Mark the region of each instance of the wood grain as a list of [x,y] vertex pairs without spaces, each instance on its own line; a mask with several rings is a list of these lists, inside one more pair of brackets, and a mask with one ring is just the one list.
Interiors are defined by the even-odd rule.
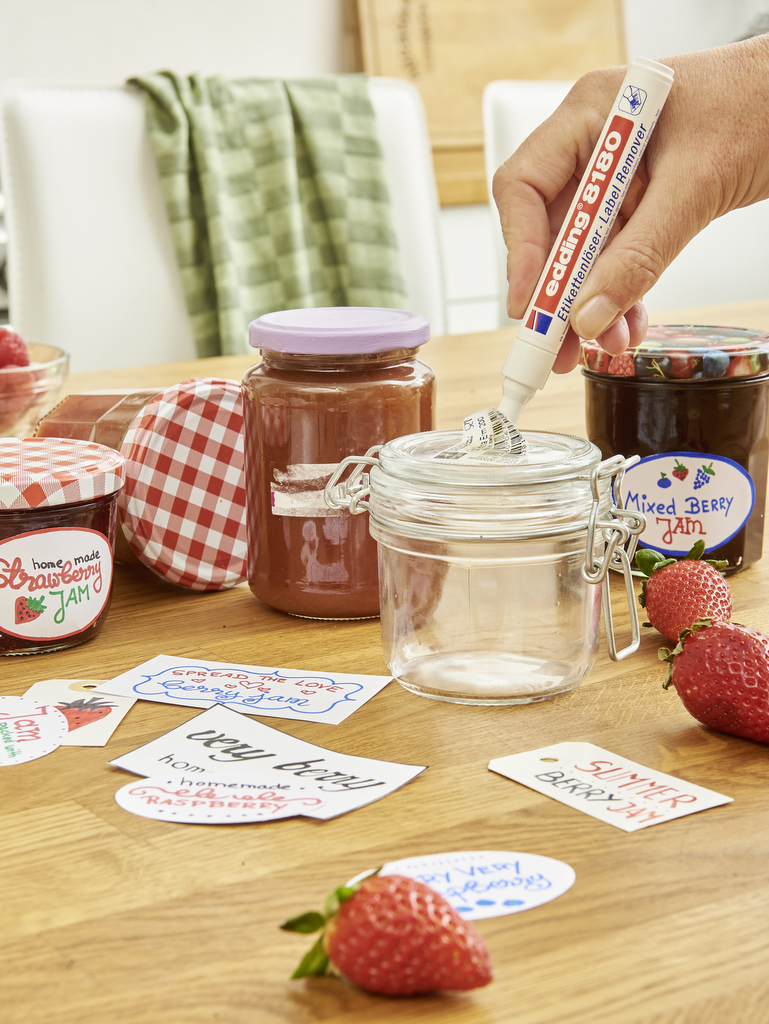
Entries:
[[[397,1021],[454,1024],[766,1024],[767,972],[769,765],[765,746],[703,729],[686,713],[675,693],[663,691],[657,635],[645,629],[640,653],[617,665],[602,652],[584,685],[566,697],[526,707],[484,708],[437,703],[409,694],[393,682],[340,726],[269,719],[271,726],[348,753],[430,766],[420,777],[385,799],[329,822],[293,819],[261,825],[217,826],[178,825],[131,816],[116,806],[113,793],[130,778],[105,763],[193,717],[193,710],[139,701],[104,748],[62,747],[47,757],[2,771],[0,817],[0,944],[4,1024],[210,1024],[384,1024]],[[523,850],[564,860],[576,869],[577,883],[563,897],[526,913],[478,922],[494,961],[496,980],[479,992],[400,1001],[371,997],[336,979],[287,980],[309,940],[277,930],[281,920],[321,904],[326,891],[364,869],[403,856],[467,849]],[[159,653],[342,671],[384,672],[377,622],[308,622],[277,613],[255,601],[246,587],[200,596],[164,584],[145,570],[118,567],[111,610],[102,634],[84,646],[39,657],[4,658],[0,692],[17,695],[41,678],[106,678]],[[588,740],[646,765],[732,796],[734,803],[628,835],[487,771],[489,759],[561,740]],[[439,421],[446,426],[499,397],[499,370],[511,335],[501,332],[432,340],[423,353],[439,373]],[[72,377],[68,387],[166,385],[193,375],[239,376],[250,362],[244,357]],[[577,373],[552,380],[526,411],[526,424],[584,433],[581,377]],[[769,573],[765,559],[730,580],[738,619],[768,629]],[[619,591],[614,609],[620,631],[628,626]]]

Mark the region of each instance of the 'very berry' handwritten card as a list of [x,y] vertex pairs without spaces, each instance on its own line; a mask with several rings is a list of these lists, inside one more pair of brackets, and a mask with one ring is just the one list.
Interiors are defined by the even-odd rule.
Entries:
[[218,704],[151,742],[109,762],[115,766],[143,776],[178,779],[183,787],[190,787],[214,772],[247,781],[252,776],[259,775],[259,782],[286,783],[306,787],[311,796],[317,792],[327,802],[316,810],[307,809],[304,814],[325,819],[350,811],[388,795],[425,770],[425,766],[415,766],[345,754],[312,744],[239,714]]
[[160,655],[99,686],[98,691],[105,694],[123,695],[150,701],[202,708],[222,704],[242,713],[289,719],[318,721],[337,725],[390,682],[392,677],[319,672],[217,662]]

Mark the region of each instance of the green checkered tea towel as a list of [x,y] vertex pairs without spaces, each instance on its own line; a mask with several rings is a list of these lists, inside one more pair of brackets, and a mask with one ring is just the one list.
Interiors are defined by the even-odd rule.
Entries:
[[199,356],[246,353],[248,322],[266,312],[290,308],[350,305],[404,308],[406,300],[375,119],[364,75],[346,75],[287,81],[178,75],[165,71],[129,80],[143,91],[151,140],[158,167]]

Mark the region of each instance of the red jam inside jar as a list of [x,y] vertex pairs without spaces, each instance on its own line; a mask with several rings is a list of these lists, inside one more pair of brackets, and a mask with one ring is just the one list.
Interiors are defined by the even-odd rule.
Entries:
[[683,557],[699,539],[704,540],[707,558],[726,560],[726,573],[738,572],[762,556],[769,445],[769,334],[721,326],[651,326],[643,343],[635,350],[611,358],[594,342],[583,342],[582,361],[586,384],[587,434],[605,456],[639,454],[642,460],[626,472],[623,488],[626,506],[644,513],[648,524],[638,543],[672,557]]
[[123,460],[119,453],[96,443],[66,438],[5,438],[0,438],[0,655],[44,653],[74,646],[93,638],[102,626],[111,600],[118,493],[123,482]]
[[313,618],[350,619],[379,615],[379,591],[376,542],[370,536],[367,517],[326,506],[323,495],[325,485],[341,460],[399,436],[431,429],[434,421],[434,371],[415,358],[417,347],[428,339],[429,329],[426,319],[405,311],[374,308],[347,307],[285,311],[263,316],[250,325],[250,344],[262,350],[262,360],[243,377],[245,462],[249,585],[254,595],[265,604],[291,614]]

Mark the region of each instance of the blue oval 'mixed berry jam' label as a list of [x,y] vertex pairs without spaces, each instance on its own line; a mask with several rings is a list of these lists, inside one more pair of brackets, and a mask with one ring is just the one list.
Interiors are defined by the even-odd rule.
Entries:
[[82,632],[93,624],[105,608],[110,594],[113,571],[113,554],[108,538],[98,531],[75,528],[57,528],[20,534],[0,542],[0,632],[28,640],[56,640]]
[[696,452],[678,451],[649,456],[640,460],[625,473],[623,488],[625,508],[644,513],[648,524],[640,538],[642,545],[672,556],[685,556],[697,540],[704,539],[706,552],[716,549],[736,535],[745,525],[753,509],[755,501],[755,487],[751,476],[737,463],[725,457]]

